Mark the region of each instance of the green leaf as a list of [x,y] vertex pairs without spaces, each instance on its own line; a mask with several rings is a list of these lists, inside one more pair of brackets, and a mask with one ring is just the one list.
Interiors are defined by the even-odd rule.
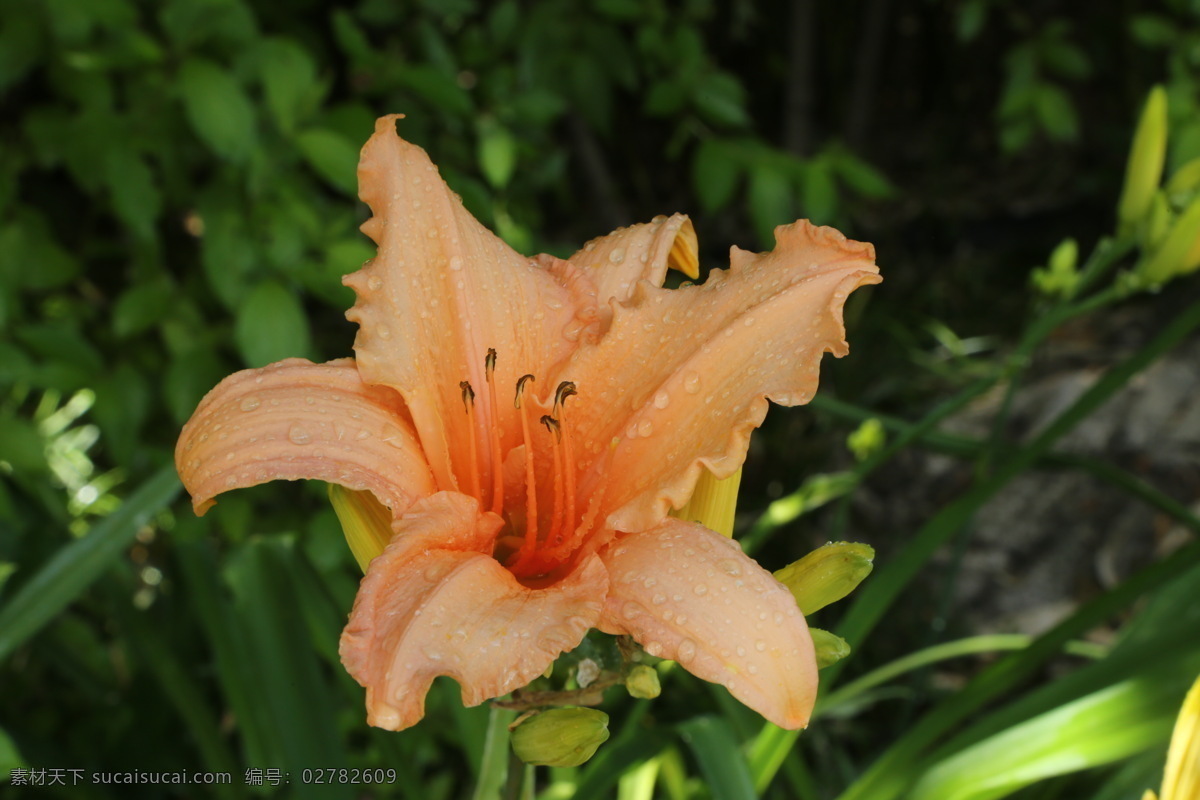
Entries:
[[18,219],[0,229],[0,283],[11,290],[22,287],[35,290],[46,290],[60,287],[72,281],[80,271],[80,264],[70,253],[55,242],[48,226],[43,218],[35,212],[27,212],[19,215]]
[[816,160],[806,165],[800,185],[801,204],[805,216],[817,224],[828,224],[832,222],[837,210],[839,197],[830,166],[823,160]]
[[1162,16],[1153,14],[1139,14],[1132,17],[1128,24],[1128,29],[1133,38],[1139,43],[1148,47],[1168,47],[1173,45],[1182,31],[1170,20]]
[[733,128],[749,127],[750,120],[745,108],[745,92],[740,82],[729,73],[715,72],[708,75],[693,88],[691,95],[692,102],[701,116],[717,125]]
[[118,217],[143,241],[154,240],[154,227],[162,207],[162,198],[153,174],[140,154],[127,147],[118,146],[107,150],[105,160],[105,179],[112,197],[113,209]]
[[28,763],[23,759],[14,742],[5,730],[0,727],[0,775],[10,775],[13,770],[18,768],[27,767]]
[[722,717],[702,716],[691,719],[679,726],[680,733],[693,752],[714,800],[753,800],[757,798],[746,760],[726,721]]
[[4,659],[87,589],[133,541],[135,535],[151,518],[175,499],[181,487],[172,464],[163,467],[120,505],[118,510],[95,525],[83,537],[64,546],[23,585],[0,610],[0,660]]
[[473,104],[469,95],[449,76],[432,66],[423,64],[419,64],[404,67],[398,76],[401,82],[437,108],[454,116],[466,118],[473,113]]
[[237,311],[235,340],[246,366],[260,367],[288,357],[307,357],[311,350],[309,328],[301,303],[293,292],[274,282],[264,282],[254,289]]
[[885,199],[895,195],[896,189],[881,172],[867,162],[844,150],[830,152],[828,161],[840,179],[856,192],[870,199]]
[[1058,86],[1051,84],[1043,84],[1038,87],[1035,97],[1035,106],[1038,117],[1043,127],[1052,138],[1058,141],[1070,141],[1077,138],[1079,125],[1072,102],[1065,92]]
[[260,47],[261,75],[267,103],[280,130],[289,134],[301,120],[315,108],[320,90],[317,81],[316,65],[309,53],[302,47],[291,39],[277,37],[266,40]]
[[749,207],[752,221],[761,243],[767,246],[774,244],[774,227],[791,221],[795,218],[793,211],[793,192],[790,177],[769,163],[760,163],[752,168],[750,174]]
[[507,185],[515,169],[517,157],[517,143],[515,138],[507,128],[490,118],[484,118],[479,122],[477,155],[483,175],[494,188],[502,189]]
[[693,161],[692,176],[694,188],[702,208],[709,213],[728,205],[736,189],[743,167],[732,146],[718,139],[704,139],[697,149]]
[[908,796],[914,800],[989,800],[1006,796],[1018,789],[1045,778],[1110,763],[1167,741],[1180,705],[1200,660],[1194,657],[1189,662],[1158,669],[1099,691],[1008,729],[945,760],[926,773]]
[[244,163],[255,149],[257,136],[254,109],[242,87],[225,69],[206,59],[194,57],[184,62],[179,72],[178,81],[188,119],[197,135],[220,157],[234,163]]
[[174,296],[173,287],[165,280],[156,280],[148,283],[137,284],[123,292],[115,303],[112,314],[113,329],[117,337],[123,339],[142,333],[171,313]]
[[986,21],[988,6],[987,0],[968,0],[959,6],[956,34],[959,41],[965,43],[974,40],[982,29]]
[[47,466],[44,442],[33,423],[25,419],[4,414],[0,418],[0,462],[5,462],[18,472],[41,473],[46,471]]
[[296,142],[307,163],[324,179],[330,184],[341,191],[352,196],[357,193],[357,167],[359,150],[350,140],[338,133],[322,129],[312,129],[301,132],[296,138]]

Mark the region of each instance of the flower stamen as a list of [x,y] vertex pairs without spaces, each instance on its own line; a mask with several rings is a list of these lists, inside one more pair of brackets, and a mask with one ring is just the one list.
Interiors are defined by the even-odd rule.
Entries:
[[537,533],[537,499],[533,444],[530,432],[528,404],[521,403],[525,383],[535,380],[533,375],[527,373],[518,380],[516,386],[515,405],[520,411],[523,442],[525,450],[526,494],[527,505],[524,541],[517,561],[514,567],[524,563],[536,551]]
[[565,402],[567,398],[577,394],[577,386],[572,381],[564,381],[556,388],[554,411],[560,426],[564,461],[566,509],[565,517],[573,547],[579,533],[575,529],[576,522],[575,517],[576,479],[572,436],[566,419]]
[[562,462],[563,456],[561,444],[562,438],[562,432],[560,422],[549,415],[543,415],[540,421],[552,435],[551,441],[554,461],[554,496],[552,524],[544,542],[551,547],[560,544],[563,534],[563,467]]
[[459,385],[462,392],[462,398],[466,413],[469,432],[469,449],[471,468],[471,494],[482,503],[481,485],[479,469],[476,425],[473,411],[475,394],[469,382],[464,380]]
[[497,351],[493,348],[488,348],[485,360],[485,371],[488,388],[491,425],[489,425],[493,487],[492,511],[498,515],[502,514],[504,498],[502,460],[500,445],[499,431],[497,425],[498,418],[496,400],[496,390],[494,376],[497,358]]

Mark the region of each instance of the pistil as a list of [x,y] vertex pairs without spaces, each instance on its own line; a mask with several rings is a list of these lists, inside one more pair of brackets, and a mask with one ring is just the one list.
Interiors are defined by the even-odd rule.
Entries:
[[534,380],[534,376],[526,374],[518,380],[516,387],[515,405],[520,411],[523,442],[525,450],[526,494],[527,503],[524,542],[518,559],[514,567],[525,563],[537,548],[537,506],[536,475],[533,444],[530,430],[528,404],[521,403],[525,383]]

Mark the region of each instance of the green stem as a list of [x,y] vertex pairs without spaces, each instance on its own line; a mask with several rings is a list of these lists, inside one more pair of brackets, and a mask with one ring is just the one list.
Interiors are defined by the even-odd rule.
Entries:
[[472,796],[472,800],[496,800],[501,797],[501,788],[506,785],[506,778],[509,771],[510,735],[508,727],[516,717],[515,712],[493,706],[490,710],[479,774],[479,778]]

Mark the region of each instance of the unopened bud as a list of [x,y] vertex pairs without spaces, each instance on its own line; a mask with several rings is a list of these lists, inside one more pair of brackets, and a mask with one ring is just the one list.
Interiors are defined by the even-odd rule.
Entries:
[[862,422],[847,438],[847,445],[858,461],[863,462],[882,448],[886,441],[886,436],[882,422],[877,418],[873,417]]
[[591,758],[599,746],[609,738],[608,715],[599,710],[587,708],[557,708],[538,713],[520,723],[512,733],[511,741],[514,752],[526,764],[558,767],[572,767],[581,765]]
[[1177,196],[1186,196],[1200,187],[1200,156],[1189,161],[1177,169],[1175,171],[1165,185],[1165,192],[1171,199],[1176,200]]
[[1051,253],[1046,268],[1033,270],[1032,279],[1038,290],[1047,295],[1069,297],[1074,293],[1079,279],[1077,270],[1078,248],[1077,242],[1072,238],[1066,238]]
[[1139,227],[1140,246],[1144,252],[1152,252],[1161,244],[1170,226],[1173,214],[1165,192],[1155,192],[1150,206]]
[[811,552],[801,559],[774,573],[775,578],[785,585],[792,593],[802,613],[808,615],[847,596],[873,569],[874,549],[865,544],[845,542],[837,542],[827,544]]
[[1149,258],[1143,260],[1138,269],[1139,274],[1149,285],[1160,285],[1175,276],[1192,271],[1200,267],[1200,195],[1198,195],[1175,221],[1157,249]]
[[1151,199],[1161,180],[1167,141],[1167,96],[1163,86],[1154,86],[1148,97],[1136,129],[1128,160],[1124,187],[1118,206],[1118,222],[1120,231],[1130,231],[1138,224],[1149,208]]
[[658,672],[652,667],[642,664],[632,666],[625,680],[625,686],[630,695],[639,699],[654,699],[662,692]]
[[823,669],[844,658],[851,652],[850,645],[843,639],[825,630],[817,628],[809,628],[813,642],[818,669]]
[[364,573],[371,560],[382,553],[392,536],[391,513],[371,492],[350,490],[336,484],[328,484],[328,495],[352,553]]

